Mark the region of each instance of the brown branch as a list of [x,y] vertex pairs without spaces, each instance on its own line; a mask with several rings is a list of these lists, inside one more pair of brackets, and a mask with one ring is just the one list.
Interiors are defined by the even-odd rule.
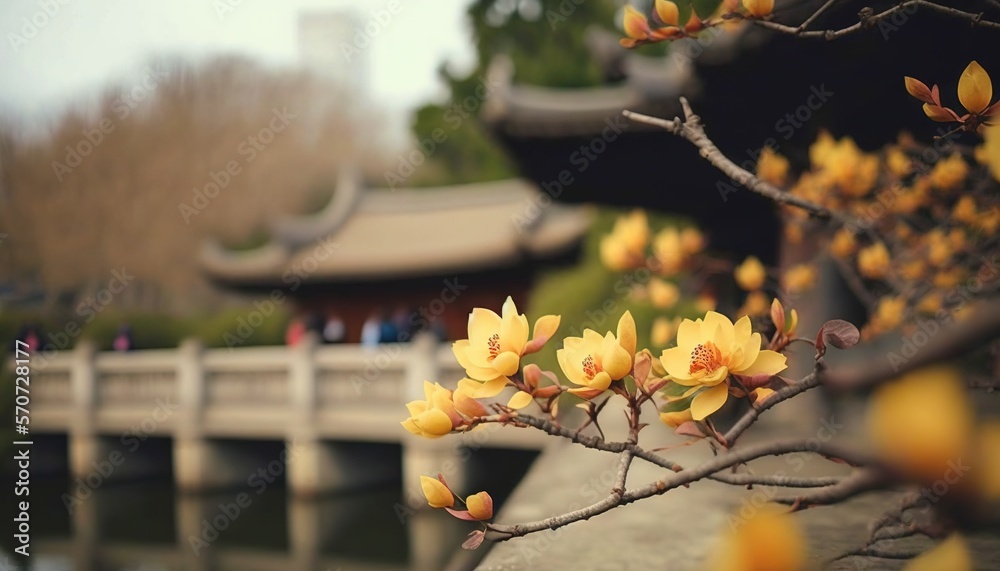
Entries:
[[874,27],[880,21],[891,17],[896,13],[911,7],[924,7],[937,12],[969,21],[971,25],[1000,30],[1000,23],[982,19],[983,14],[967,12],[953,8],[944,6],[925,0],[907,0],[878,13],[859,13],[860,21],[850,26],[835,30],[824,30],[806,31],[805,29],[817,16],[828,8],[832,1],[828,2],[802,24],[796,27],[778,23],[773,21],[747,18],[741,14],[733,14],[732,17],[745,19],[755,24],[777,32],[804,38],[816,38],[831,41]]
[[641,488],[626,491],[620,496],[614,493],[599,502],[572,512],[532,522],[511,525],[497,524],[487,524],[487,528],[496,535],[490,539],[501,541],[549,529],[554,530],[574,522],[585,520],[620,506],[665,493],[669,491],[709,477],[718,472],[762,457],[801,452],[815,453],[828,457],[843,458],[859,465],[866,460],[828,443],[817,443],[814,439],[802,441],[775,441],[728,452],[691,469],[686,469],[650,483]]
[[856,227],[861,227],[856,219],[841,213],[834,213],[824,206],[791,194],[780,189],[739,166],[724,155],[706,134],[699,116],[693,112],[687,99],[681,96],[680,100],[685,119],[676,118],[671,121],[626,110],[622,113],[629,119],[661,128],[690,142],[699,149],[700,155],[736,183],[779,204],[797,207],[820,219],[834,219],[843,224],[850,224]]
[[[685,469],[679,464],[630,442],[609,442],[596,436],[588,436],[541,418],[519,413],[502,414],[477,419],[477,423],[498,423],[538,429],[552,436],[562,437],[587,448],[614,453],[630,452],[634,457],[674,472],[680,472]],[[708,479],[730,485],[747,486],[760,485],[795,488],[815,488],[829,486],[840,482],[841,477],[800,477],[721,472],[708,476]]]
[[795,383],[777,390],[759,405],[749,410],[729,429],[723,437],[728,448],[732,447],[740,435],[756,421],[762,413],[782,402],[797,395],[820,385],[822,381],[820,374],[822,361],[818,361],[814,372]]
[[890,482],[885,473],[872,469],[860,469],[833,485],[811,491],[807,493],[792,497],[776,498],[775,502],[793,506],[793,511],[834,504],[853,497],[862,493],[883,487]]

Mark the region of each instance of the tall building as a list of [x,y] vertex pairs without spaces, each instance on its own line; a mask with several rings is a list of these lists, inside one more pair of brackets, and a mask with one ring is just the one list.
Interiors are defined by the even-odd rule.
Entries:
[[364,93],[368,90],[368,77],[370,65],[370,55],[369,51],[371,39],[366,36],[363,28],[364,24],[354,14],[343,11],[323,11],[300,13],[298,24],[298,41],[300,62],[309,70],[338,82],[351,86],[354,91]]

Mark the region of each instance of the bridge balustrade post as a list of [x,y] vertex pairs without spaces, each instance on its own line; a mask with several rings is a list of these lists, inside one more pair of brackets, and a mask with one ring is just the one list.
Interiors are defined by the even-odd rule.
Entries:
[[98,459],[104,452],[94,426],[96,411],[98,406],[96,389],[97,375],[95,360],[97,349],[96,344],[87,339],[83,339],[74,347],[70,369],[70,384],[72,393],[73,413],[69,431],[69,465],[71,473],[74,477],[85,478],[93,469],[92,463]]
[[211,462],[211,447],[204,437],[202,426],[202,413],[205,402],[203,353],[205,348],[198,339],[186,339],[178,347],[178,361],[176,374],[177,394],[180,408],[173,443],[173,461],[174,477],[178,487],[183,490],[199,490],[205,487],[206,474]]

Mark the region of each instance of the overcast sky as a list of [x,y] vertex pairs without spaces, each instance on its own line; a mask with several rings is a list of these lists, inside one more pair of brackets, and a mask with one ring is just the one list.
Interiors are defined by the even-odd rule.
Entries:
[[[128,82],[152,56],[159,54],[177,54],[202,57],[214,54],[236,53],[252,56],[268,63],[295,65],[298,61],[296,34],[297,16],[302,10],[350,10],[361,25],[372,20],[372,12],[387,7],[386,0],[6,0],[0,6],[0,29],[4,40],[0,50],[0,114],[16,116],[30,124],[50,118],[69,103],[89,100],[108,82]],[[369,91],[377,103],[389,107],[398,116],[421,102],[444,95],[434,70],[445,59],[464,70],[473,62],[468,28],[463,17],[468,0],[399,0],[400,11],[377,34],[370,49]],[[42,9],[47,6],[56,13],[49,17]],[[37,27],[24,23],[26,18],[42,25]]]

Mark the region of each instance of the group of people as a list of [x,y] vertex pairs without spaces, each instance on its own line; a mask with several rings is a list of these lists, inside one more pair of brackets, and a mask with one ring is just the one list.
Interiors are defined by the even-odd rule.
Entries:
[[[441,341],[448,337],[440,320],[425,326],[426,321],[412,319],[415,312],[404,307],[397,308],[392,314],[384,307],[373,312],[363,323],[360,334],[360,342],[363,346],[374,347],[384,343],[409,342],[415,334],[424,329],[428,329],[435,333]],[[298,344],[308,332],[315,332],[322,342],[328,344],[342,343],[347,341],[347,327],[344,320],[336,313],[330,313],[325,316],[315,313],[302,318],[296,318],[291,321],[286,332],[286,344],[290,346]]]
[[[43,349],[46,344],[43,339],[40,327],[34,323],[25,323],[19,330],[16,336],[17,340],[23,343],[26,350],[30,353]],[[119,327],[112,341],[112,349],[115,351],[130,351],[135,349],[135,343],[131,327],[126,323],[122,323]],[[67,347],[51,347],[57,349],[64,349]]]

